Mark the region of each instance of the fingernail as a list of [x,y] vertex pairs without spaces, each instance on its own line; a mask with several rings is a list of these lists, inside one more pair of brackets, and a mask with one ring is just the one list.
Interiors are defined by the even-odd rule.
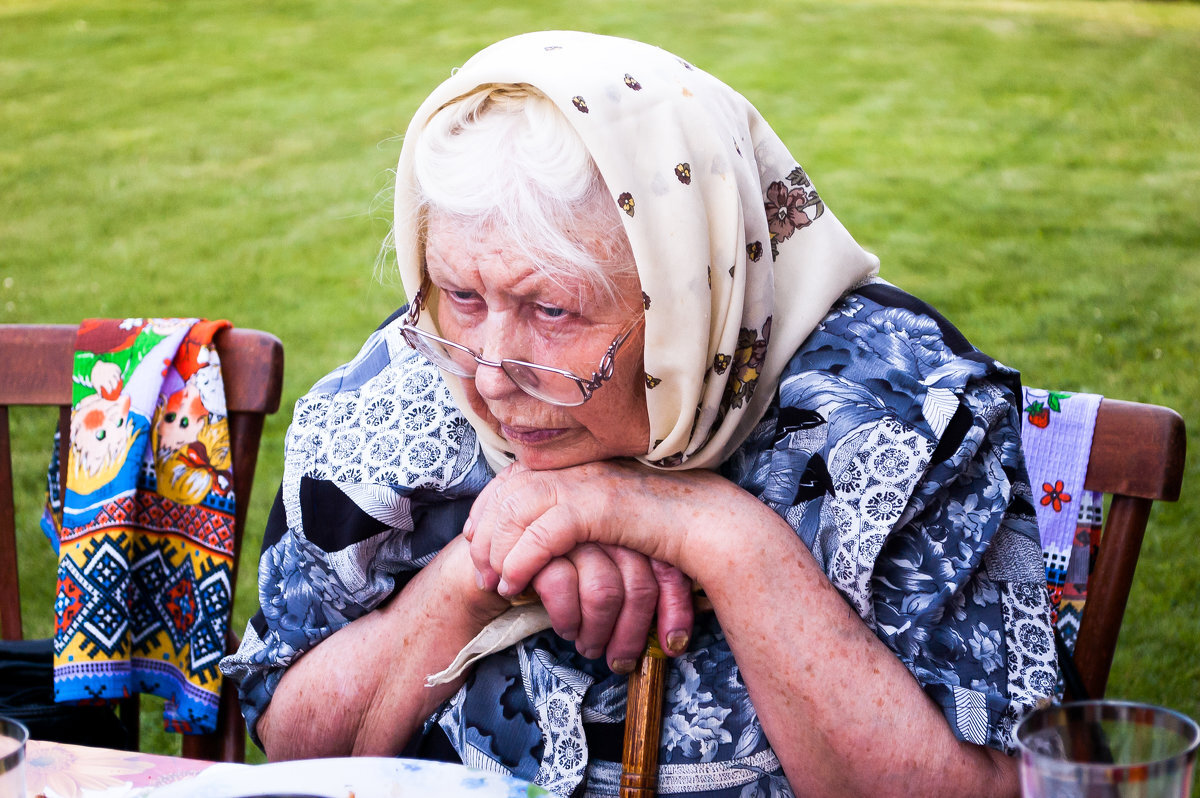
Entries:
[[574,641],[578,634],[578,629],[569,629],[561,632],[559,636],[568,641]]
[[497,592],[503,597],[510,598],[514,592],[509,585],[509,583],[503,578],[501,578],[497,586]]
[[616,659],[611,663],[610,668],[614,673],[623,674],[628,674],[632,672],[636,666],[636,662],[631,659]]
[[484,578],[481,572],[477,570],[475,572],[475,581],[478,589],[482,590],[485,589],[485,585]]
[[682,630],[676,630],[668,633],[666,641],[668,650],[674,653],[681,653],[686,650],[689,640],[689,636],[687,632]]
[[469,541],[471,541],[473,537],[474,526],[470,517],[468,517],[464,523],[463,528],[463,536]]
[[581,655],[587,659],[599,659],[603,653],[603,649],[598,648],[588,649],[581,652]]

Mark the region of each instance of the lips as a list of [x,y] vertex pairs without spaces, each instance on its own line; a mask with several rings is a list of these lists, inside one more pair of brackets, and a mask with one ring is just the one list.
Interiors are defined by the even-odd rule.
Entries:
[[560,428],[542,428],[514,427],[500,422],[500,431],[503,437],[512,443],[527,445],[535,445],[549,441],[561,435],[565,430]]

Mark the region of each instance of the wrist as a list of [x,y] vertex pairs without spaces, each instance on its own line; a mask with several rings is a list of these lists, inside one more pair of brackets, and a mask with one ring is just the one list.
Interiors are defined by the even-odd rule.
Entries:
[[459,603],[464,613],[481,629],[512,606],[509,601],[494,591],[481,588],[476,581],[476,572],[470,556],[468,541],[460,535],[449,543],[438,558],[444,584],[450,585],[451,597]]
[[788,523],[760,500],[740,487],[714,474],[704,482],[703,501],[689,500],[690,508],[680,511],[679,517],[687,514],[686,531],[680,538],[680,547],[676,554],[675,565],[705,587],[728,578],[735,570],[743,570],[758,557],[772,558],[781,555],[777,543],[788,547],[796,541],[795,536]]

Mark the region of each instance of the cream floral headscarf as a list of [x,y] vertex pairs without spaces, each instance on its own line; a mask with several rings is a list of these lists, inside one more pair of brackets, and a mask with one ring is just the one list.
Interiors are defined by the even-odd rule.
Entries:
[[[646,312],[644,357],[651,438],[644,463],[666,468],[717,467],[743,441],[770,403],[783,367],[840,296],[876,272],[878,260],[860,247],[822,202],[805,173],[753,106],[725,84],[660,48],[620,38],[562,31],[530,33],[501,41],[476,54],[427,98],[410,122],[397,170],[394,231],[399,269],[407,296],[414,297],[424,277],[418,215],[414,202],[413,145],[429,118],[448,102],[486,84],[530,84],[555,102],[584,142],[619,207],[639,273]],[[492,465],[504,464],[508,444],[471,412],[454,378],[450,390],[477,431]]]

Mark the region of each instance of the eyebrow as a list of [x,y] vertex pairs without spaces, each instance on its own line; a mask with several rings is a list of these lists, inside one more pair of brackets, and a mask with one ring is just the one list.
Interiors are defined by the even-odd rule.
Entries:
[[[548,304],[578,313],[582,313],[599,305],[597,290],[585,281],[580,281],[577,287],[563,286],[535,268],[519,280],[515,290],[505,290],[509,295],[522,302],[543,303]],[[453,269],[430,269],[426,260],[426,273],[433,288],[440,290],[459,291],[473,291],[477,289],[460,285],[454,277]],[[532,287],[525,289],[520,287],[532,281]]]

